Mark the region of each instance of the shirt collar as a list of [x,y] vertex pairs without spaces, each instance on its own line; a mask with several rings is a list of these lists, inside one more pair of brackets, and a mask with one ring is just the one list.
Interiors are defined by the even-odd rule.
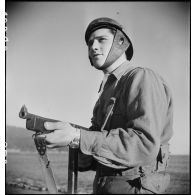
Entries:
[[111,75],[115,76],[115,77],[118,81],[121,77],[126,71],[126,70],[131,69],[132,69],[132,65],[130,64],[130,60],[129,62],[128,60],[124,62],[118,67],[113,71],[112,70]]

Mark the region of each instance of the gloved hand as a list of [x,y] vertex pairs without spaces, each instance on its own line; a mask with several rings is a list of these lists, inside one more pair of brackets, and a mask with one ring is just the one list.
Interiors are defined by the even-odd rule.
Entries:
[[[49,131],[53,131],[51,133],[39,135],[38,137],[44,137],[48,148],[57,148],[61,147],[68,146],[74,138],[80,138],[80,130],[73,127],[67,122],[45,122],[44,124],[45,128]],[[54,131],[52,130],[56,130]]]

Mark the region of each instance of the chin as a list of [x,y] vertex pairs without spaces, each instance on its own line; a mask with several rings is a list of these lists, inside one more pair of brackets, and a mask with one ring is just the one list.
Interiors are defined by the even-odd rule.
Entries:
[[99,69],[103,66],[101,65],[97,64],[99,65],[95,64],[93,66],[97,69]]
[[98,69],[99,68],[101,68],[102,67],[104,63],[100,62],[96,62],[98,61],[94,62],[93,61],[93,66]]

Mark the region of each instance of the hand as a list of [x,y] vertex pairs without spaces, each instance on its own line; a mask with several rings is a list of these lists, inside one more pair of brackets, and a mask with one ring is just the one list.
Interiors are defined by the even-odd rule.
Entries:
[[80,137],[80,130],[77,129],[73,127],[67,122],[45,122],[44,124],[45,128],[49,131],[56,130],[52,132],[51,133],[39,135],[39,137],[45,137],[45,140],[48,148],[55,148],[67,146],[78,134],[78,132]]

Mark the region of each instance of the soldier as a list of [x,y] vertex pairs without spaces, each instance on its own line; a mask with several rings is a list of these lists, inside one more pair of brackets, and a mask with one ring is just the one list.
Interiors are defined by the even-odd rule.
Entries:
[[169,157],[169,140],[171,139],[173,132],[172,128],[173,112],[172,96],[166,83],[158,74],[147,68],[133,66],[130,61],[133,55],[133,47],[130,38],[127,34],[122,26],[115,20],[108,18],[99,18],[92,21],[87,28],[85,35],[85,40],[88,47],[89,60],[92,66],[104,72],[104,78],[99,91],[100,95],[93,110],[92,125],[88,130],[83,130],[74,128],[67,122],[59,122],[55,123],[49,122],[44,123],[47,130],[57,130],[49,134],[44,135],[49,148],[66,146],[72,143],[78,144],[80,149],[79,154],[79,171],[95,170],[96,174],[93,186],[93,192],[99,194],[119,194],[154,193],[163,193],[169,185],[170,178],[166,170]]

